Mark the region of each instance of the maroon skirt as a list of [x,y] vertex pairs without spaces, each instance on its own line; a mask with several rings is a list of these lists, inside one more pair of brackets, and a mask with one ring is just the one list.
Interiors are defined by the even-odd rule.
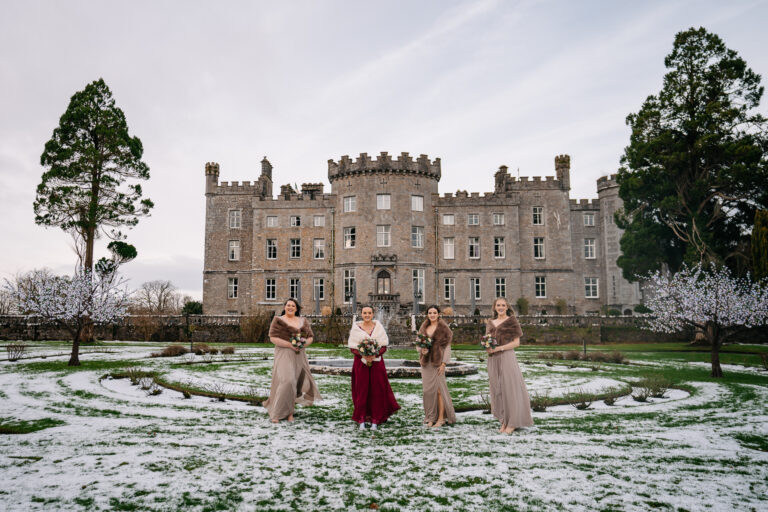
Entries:
[[358,423],[368,422],[378,424],[386,422],[390,415],[400,409],[388,380],[385,364],[383,358],[379,361],[374,361],[369,368],[359,355],[355,354],[352,371],[351,381],[352,385],[352,396],[354,407],[353,420]]

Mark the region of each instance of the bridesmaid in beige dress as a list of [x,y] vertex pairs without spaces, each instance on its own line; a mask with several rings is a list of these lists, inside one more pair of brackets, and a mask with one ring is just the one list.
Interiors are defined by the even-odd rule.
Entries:
[[307,341],[305,346],[309,346],[313,340],[313,333],[309,321],[305,318],[300,316],[301,307],[296,300],[291,298],[285,302],[283,312],[272,320],[269,333],[270,340],[275,346],[270,396],[263,404],[269,413],[270,418],[273,423],[277,423],[281,420],[286,419],[290,422],[294,421],[294,408],[296,403],[303,405],[311,405],[316,400],[322,399],[310,371],[306,354],[304,349],[292,346],[290,340],[293,335],[300,333]]
[[505,298],[498,298],[494,301],[492,319],[488,320],[485,333],[494,336],[498,345],[492,349],[487,349],[488,355],[488,370],[490,389],[491,412],[501,423],[500,432],[509,434],[521,427],[528,427],[533,425],[529,396],[517,360],[514,349],[520,345],[520,339],[522,332],[519,322],[511,311]]
[[432,305],[427,310],[427,318],[420,327],[419,332],[432,338],[433,344],[429,349],[423,348],[419,349],[423,389],[423,403],[425,414],[425,421],[428,427],[442,427],[445,423],[454,424],[456,420],[455,412],[446,382],[445,368],[451,357],[451,348],[452,332],[446,322],[440,318],[440,312],[438,306]]

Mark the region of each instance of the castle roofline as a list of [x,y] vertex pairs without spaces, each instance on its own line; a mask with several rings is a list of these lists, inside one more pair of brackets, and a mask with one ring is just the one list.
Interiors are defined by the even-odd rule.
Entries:
[[432,162],[427,155],[422,154],[415,160],[406,152],[401,153],[395,160],[386,152],[381,152],[377,158],[370,158],[367,153],[361,153],[357,159],[353,161],[348,155],[342,156],[338,162],[328,159],[328,178],[331,183],[338,179],[351,176],[366,174],[397,173],[422,175],[439,181],[441,177],[441,167],[440,158],[436,158]]

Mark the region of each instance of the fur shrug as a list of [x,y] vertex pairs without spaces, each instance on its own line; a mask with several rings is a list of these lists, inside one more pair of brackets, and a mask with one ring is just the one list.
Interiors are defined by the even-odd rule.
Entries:
[[[451,343],[453,334],[450,328],[444,320],[439,319],[437,326],[431,337],[433,342],[431,347],[426,355],[420,354],[420,365],[425,367],[428,362],[433,366],[441,366],[445,350]],[[426,319],[422,324],[418,332],[426,335],[426,330],[429,325],[429,319]]]
[[382,324],[376,320],[373,321],[375,325],[372,334],[369,336],[368,334],[357,322],[353,323],[348,340],[348,347],[351,349],[357,350],[358,346],[363,340],[364,338],[368,337],[374,338],[377,342],[379,347],[383,347],[388,345],[388,336]]
[[309,338],[314,336],[310,323],[306,318],[302,318],[301,328],[297,329],[289,325],[279,316],[275,316],[272,321],[270,326],[269,333],[269,338],[278,338],[290,342],[291,337],[295,335],[298,331],[304,338]]
[[505,345],[522,336],[522,329],[517,319],[514,315],[510,315],[507,319],[497,326],[494,326],[492,320],[489,319],[486,324],[486,334],[491,334],[496,340],[499,346]]

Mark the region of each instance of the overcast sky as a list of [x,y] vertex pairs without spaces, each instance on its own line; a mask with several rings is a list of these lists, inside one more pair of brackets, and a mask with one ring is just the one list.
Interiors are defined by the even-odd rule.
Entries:
[[0,279],[41,266],[71,274],[76,260],[68,237],[58,229],[35,226],[32,205],[41,174],[40,155],[74,93],[101,76],[107,82],[133,133],[142,140],[152,179],[143,188],[157,206],[128,235],[140,256],[124,268],[133,288],[150,279],[170,279],[184,292],[201,298],[204,221],[204,166],[207,161],[220,162],[222,181],[256,180],[263,155],[272,162],[275,191],[284,183],[327,182],[327,160],[346,155],[410,152],[442,158],[441,192],[493,190],[493,174],[502,163],[521,176],[554,175],[554,155],[571,154],[571,198],[596,198],[596,178],[615,172],[629,135],[624,119],[662,86],[664,56],[670,51],[675,33],[699,25],[720,35],[759,75],[768,76],[767,1],[758,1],[358,1],[122,1],[1,1],[0,13]]

